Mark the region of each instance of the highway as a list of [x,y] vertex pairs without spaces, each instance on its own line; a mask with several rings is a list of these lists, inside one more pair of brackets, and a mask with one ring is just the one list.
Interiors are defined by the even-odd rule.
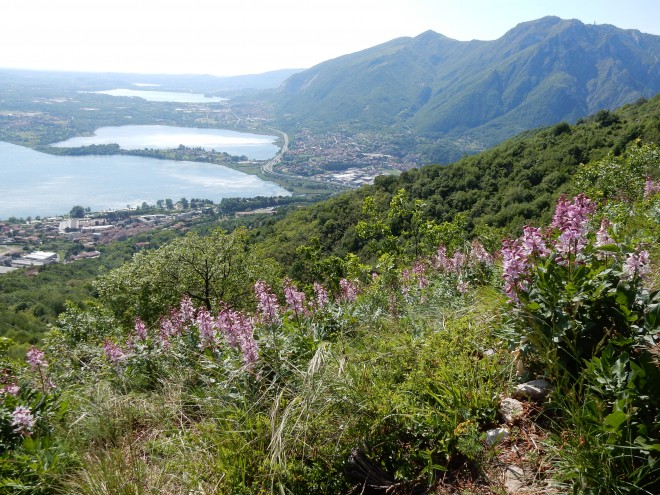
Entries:
[[282,131],[275,129],[270,129],[278,133],[283,137],[284,143],[280,151],[270,160],[264,164],[261,168],[262,173],[272,175],[283,175],[273,171],[273,167],[282,160],[283,155],[287,152],[289,143],[289,138],[287,134]]

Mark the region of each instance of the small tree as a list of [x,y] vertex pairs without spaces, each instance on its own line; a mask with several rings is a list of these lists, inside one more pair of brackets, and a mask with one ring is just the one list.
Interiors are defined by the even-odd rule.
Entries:
[[83,206],[77,205],[73,207],[69,213],[70,217],[73,218],[84,218],[85,214],[85,209]]
[[188,296],[196,305],[200,305],[211,311],[217,311],[220,303],[240,310],[252,304],[251,289],[257,279],[267,279],[275,270],[272,263],[253,254],[247,243],[247,229],[241,228],[229,234],[219,229],[204,237],[192,231],[183,237],[174,240],[157,250],[136,254],[131,261],[101,277],[97,283],[100,298],[112,308],[117,316],[125,318],[125,322],[132,322],[137,316],[150,326],[170,308],[178,304],[182,296]]

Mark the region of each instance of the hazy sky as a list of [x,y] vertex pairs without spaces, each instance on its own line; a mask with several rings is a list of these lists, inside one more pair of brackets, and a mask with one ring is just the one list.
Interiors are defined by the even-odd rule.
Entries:
[[519,23],[554,14],[565,19],[578,19],[586,23],[611,24],[624,28],[660,35],[660,2],[655,0],[256,0],[1,0],[0,8],[0,67],[90,71],[232,75],[258,73],[283,68],[305,68],[335,57],[364,49],[400,36],[415,36],[429,29],[458,40],[490,40],[498,38]]

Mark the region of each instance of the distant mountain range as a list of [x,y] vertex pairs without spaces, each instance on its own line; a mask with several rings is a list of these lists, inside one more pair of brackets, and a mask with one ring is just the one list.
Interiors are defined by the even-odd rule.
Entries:
[[399,38],[363,51],[333,59],[291,76],[280,86],[276,107],[280,121],[285,128],[309,128],[322,131],[341,125],[364,130],[406,130],[424,138],[446,142],[441,155],[430,158],[446,162],[465,152],[483,149],[525,130],[564,121],[571,122],[602,109],[613,109],[643,97],[651,97],[660,91],[660,36],[622,29],[609,25],[586,25],[579,21],[546,17],[541,19],[520,24],[495,41],[456,41],[431,30],[413,38]]
[[304,69],[284,69],[255,74],[222,77],[210,75],[114,73],[71,72],[19,69],[6,69],[0,68],[0,83],[7,84],[21,83],[28,84],[40,81],[47,81],[53,84],[64,85],[70,89],[95,91],[119,88],[133,88],[136,83],[154,86],[142,88],[163,91],[196,92],[225,96],[227,92],[238,91],[256,91],[271,90],[279,87],[287,78]]

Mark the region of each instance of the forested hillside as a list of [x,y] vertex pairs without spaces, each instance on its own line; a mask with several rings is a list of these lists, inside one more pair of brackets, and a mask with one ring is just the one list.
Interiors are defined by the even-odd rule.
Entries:
[[[660,96],[621,107],[615,112],[601,111],[572,125],[564,122],[543,129],[527,132],[475,156],[467,156],[448,166],[433,165],[411,170],[398,177],[382,176],[376,179],[375,184],[291,214],[271,228],[255,231],[254,235],[261,241],[265,253],[276,258],[286,266],[295,267],[300,258],[296,253],[299,246],[314,244],[322,255],[335,254],[341,258],[350,252],[368,256],[369,239],[360,236],[355,227],[359,221],[388,220],[388,210],[393,197],[403,188],[406,192],[405,205],[410,211],[418,210],[423,217],[439,224],[456,220],[465,223],[468,232],[485,228],[501,229],[501,234],[519,232],[523,224],[548,221],[559,193],[566,191],[568,182],[577,171],[580,164],[621,155],[628,144],[637,139],[647,142],[660,142]],[[372,196],[374,205],[368,214],[363,211],[364,198]],[[393,234],[397,238],[406,227],[392,223]]]

